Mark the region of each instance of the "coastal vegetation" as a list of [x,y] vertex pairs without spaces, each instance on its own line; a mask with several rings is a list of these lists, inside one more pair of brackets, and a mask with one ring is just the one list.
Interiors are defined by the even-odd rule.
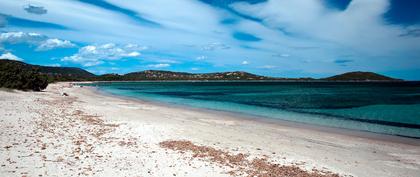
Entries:
[[396,79],[382,75],[376,73],[368,72],[363,72],[357,71],[359,72],[350,72],[334,76],[326,78],[325,79],[325,80],[332,81],[397,81],[400,79]]
[[39,68],[28,65],[24,63],[15,61],[6,61],[6,63],[3,59],[0,63],[0,87],[23,90],[31,90],[38,91],[42,90],[46,88],[48,84],[48,77],[45,75],[40,73]]
[[122,75],[118,74],[112,74],[96,75],[80,68],[72,67],[58,67],[33,65],[18,61],[10,60],[0,60],[0,87],[24,90],[33,90],[38,91],[44,89],[49,84],[47,83],[62,81],[152,81],[163,80],[167,81],[178,80],[207,81],[215,81],[219,80],[234,81],[304,81],[308,82],[313,81],[344,82],[348,81],[361,82],[383,81],[390,82],[400,81],[402,80],[392,78],[371,72],[351,72],[321,79],[307,78],[290,78],[270,77],[257,75],[250,73],[241,71],[227,72],[203,73],[197,73],[177,72],[158,70],[148,70],[137,72],[133,72]]

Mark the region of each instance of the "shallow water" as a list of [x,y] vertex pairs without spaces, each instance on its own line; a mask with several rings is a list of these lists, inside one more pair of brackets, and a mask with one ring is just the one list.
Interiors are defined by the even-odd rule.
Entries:
[[387,134],[420,138],[420,82],[382,83],[342,83],[320,82],[103,82],[84,85],[96,86],[100,89],[109,93],[152,101],[158,101],[168,103],[173,103],[201,108],[235,112],[271,118],[325,126],[352,129]]

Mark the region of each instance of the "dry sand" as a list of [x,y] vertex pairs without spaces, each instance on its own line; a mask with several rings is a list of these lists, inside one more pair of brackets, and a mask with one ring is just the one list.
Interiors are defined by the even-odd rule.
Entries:
[[[379,176],[388,177],[420,176],[420,140],[390,137],[393,141],[376,138],[372,135],[364,137],[298,126],[239,118],[234,115],[192,109],[188,109],[107,96],[88,88],[73,87],[68,83],[52,84],[43,92],[0,91],[0,176],[150,176],[230,176],[232,171],[247,167],[230,166],[223,162],[215,163],[208,154],[203,155],[202,149],[220,152],[224,158],[228,153],[235,157],[242,152],[248,163],[258,158],[273,164],[292,166],[311,172],[314,168],[318,171],[329,171],[345,176]],[[162,142],[178,142],[182,142],[201,151],[172,149],[162,145]],[[235,173],[244,176],[250,175],[245,173]],[[64,91],[70,96],[61,96]],[[246,172],[247,168],[238,170]]]

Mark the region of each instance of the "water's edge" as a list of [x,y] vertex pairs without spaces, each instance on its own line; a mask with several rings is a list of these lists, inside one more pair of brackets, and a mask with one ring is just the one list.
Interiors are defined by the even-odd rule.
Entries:
[[271,126],[283,126],[296,128],[303,129],[307,129],[315,131],[337,134],[349,136],[359,138],[364,138],[372,140],[405,144],[412,145],[420,146],[420,138],[386,134],[379,133],[367,131],[333,127],[318,125],[311,124],[302,122],[298,122],[290,121],[255,115],[251,115],[244,113],[229,111],[194,107],[182,104],[170,103],[158,101],[146,100],[137,97],[133,97],[111,93],[96,87],[88,86],[83,86],[91,91],[96,94],[107,97],[112,97],[129,101],[140,103],[144,103],[171,108],[202,112],[216,115],[220,115],[223,117],[229,117],[229,119],[238,120],[243,120],[252,121],[258,123],[267,124]]

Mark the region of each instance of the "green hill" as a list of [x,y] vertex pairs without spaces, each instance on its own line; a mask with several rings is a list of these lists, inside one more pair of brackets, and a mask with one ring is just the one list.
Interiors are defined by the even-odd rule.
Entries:
[[334,81],[402,81],[399,79],[397,79],[389,77],[375,73],[371,72],[364,72],[358,71],[356,72],[350,72],[334,76],[323,79],[321,80]]
[[55,67],[45,66],[33,65],[34,67],[38,68],[40,73],[47,75],[49,77],[50,81],[85,81],[92,80],[97,77],[96,75],[82,69],[74,67]]
[[45,79],[48,83],[58,81],[145,81],[164,80],[168,81],[175,80],[198,80],[202,81],[225,80],[233,80],[262,81],[266,80],[281,81],[302,81],[306,82],[311,81],[350,82],[354,81],[359,82],[386,81],[403,81],[371,72],[350,72],[322,79],[304,78],[285,78],[261,76],[242,71],[228,72],[202,73],[197,73],[177,72],[157,70],[149,70],[137,72],[134,72],[122,75],[116,74],[106,74],[98,76],[85,70],[74,67],[52,67],[27,64],[23,62],[10,60],[0,60],[0,87],[4,87],[20,89],[43,90],[46,86]]
[[176,72],[156,70],[145,70],[147,71],[135,72],[126,74],[122,76],[122,79],[127,80],[270,80],[274,78],[262,76],[255,75],[250,73],[237,71],[233,72],[223,72],[209,73],[197,74],[182,72]]
[[17,67],[32,68],[36,69],[37,71],[38,72],[47,76],[49,80],[49,82],[58,81],[83,81],[94,80],[95,77],[96,79],[96,75],[82,69],[74,67],[55,67],[47,66],[33,65],[18,61],[10,60],[0,60],[0,64],[3,65],[16,65]]
[[48,84],[48,78],[46,75],[39,73],[39,68],[32,65],[29,65],[22,62],[9,60],[0,60],[0,87],[23,90],[31,90],[38,91],[42,90],[46,88]]

